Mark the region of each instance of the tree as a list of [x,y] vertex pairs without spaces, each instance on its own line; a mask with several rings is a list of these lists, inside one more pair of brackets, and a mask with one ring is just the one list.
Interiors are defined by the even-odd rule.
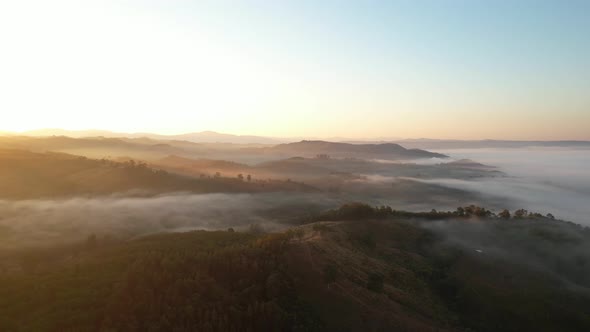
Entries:
[[475,206],[473,212],[474,215],[478,217],[487,217],[491,216],[491,211],[488,210],[484,208],[477,206]]
[[247,181],[250,182],[251,182],[252,178],[250,174],[248,174],[247,177]]
[[549,213],[545,216],[548,218],[552,220],[556,219],[555,218],[553,214]]
[[514,212],[514,217],[518,219],[526,218],[528,215],[528,211],[524,209],[519,209]]
[[465,215],[465,211],[462,207],[458,207],[456,211],[456,214],[459,216],[463,216]]
[[242,175],[241,173],[237,175],[237,178],[241,181],[245,180],[244,179],[243,173]]
[[338,275],[338,270],[335,265],[331,264],[324,266],[324,280],[327,284],[331,284],[335,282],[336,282]]
[[510,219],[511,215],[509,211],[510,210],[505,209],[501,211],[498,215],[500,218],[505,219]]
[[338,216],[345,220],[352,220],[365,218],[369,217],[373,217],[375,214],[375,210],[370,206],[366,204],[357,202],[353,202],[351,203],[347,203],[341,206],[337,211]]

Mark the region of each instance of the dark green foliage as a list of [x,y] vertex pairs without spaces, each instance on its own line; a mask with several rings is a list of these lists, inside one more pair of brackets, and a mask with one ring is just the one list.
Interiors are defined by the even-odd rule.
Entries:
[[[473,205],[463,207],[459,207],[454,211],[438,211],[433,209],[429,212],[414,212],[395,210],[388,206],[383,206],[373,207],[364,203],[355,202],[345,204],[337,209],[330,210],[312,218],[310,221],[337,221],[356,220],[379,219],[385,219],[397,217],[402,218],[414,218],[434,220],[459,219],[468,218],[493,218],[510,219],[510,212],[506,209],[497,214],[485,208]],[[526,210],[520,209],[515,211],[514,216],[515,219],[549,219],[554,220],[555,218],[551,213],[546,216],[536,213],[530,213]]]
[[372,217],[375,213],[375,210],[370,206],[366,204],[360,203],[349,203],[341,206],[336,213],[344,220],[348,220],[363,219],[368,217]]
[[376,241],[375,236],[373,233],[369,232],[362,234],[359,239],[359,242],[365,247],[369,249],[375,249],[376,245]]
[[[485,213],[485,209],[461,208],[463,216],[436,223],[438,233],[428,229],[431,219],[416,216],[448,213],[433,211],[402,218],[405,212],[373,207],[373,220],[322,223],[312,226],[300,226],[282,234],[221,231],[155,235],[124,242],[91,234],[77,245],[9,254],[0,252],[0,331],[311,331],[315,330],[340,331],[354,322],[352,330],[373,330],[546,331],[587,331],[590,326],[588,288],[590,284],[589,230],[580,226],[546,218],[527,218],[525,222],[509,222]],[[467,223],[461,218],[482,213],[488,217],[471,217]],[[7,257],[14,261],[13,265],[3,263]],[[351,318],[361,312],[366,319]]]
[[374,292],[382,292],[383,290],[384,283],[384,279],[382,275],[375,273],[371,273],[368,278],[367,285],[367,289],[368,289]]
[[325,266],[323,271],[324,275],[324,281],[329,284],[335,283],[338,277],[338,270],[336,266],[332,264],[329,264]]
[[511,216],[509,210],[505,209],[501,211],[498,215],[500,218],[505,219],[510,219]]
[[190,232],[192,233],[153,236],[107,248],[100,248],[84,256],[76,263],[65,263],[46,267],[46,272],[39,274],[19,274],[0,277],[0,317],[0,331],[207,331],[242,331],[315,330],[321,327],[319,320],[297,296],[289,276],[283,272],[281,254],[288,239],[283,235],[258,236],[245,233],[219,232]]
[[528,211],[524,209],[519,209],[514,212],[514,216],[516,219],[520,219],[525,218],[528,216]]

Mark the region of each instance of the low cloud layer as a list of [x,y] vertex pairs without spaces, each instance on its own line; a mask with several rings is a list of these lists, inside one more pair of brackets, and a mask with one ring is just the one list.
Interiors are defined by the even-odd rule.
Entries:
[[498,259],[518,266],[522,265],[547,274],[555,279],[561,280],[566,285],[590,293],[590,261],[590,232],[574,225],[543,220],[506,221],[450,220],[443,221],[431,221],[419,223],[424,227],[440,235],[445,243],[461,248],[468,254],[477,256],[484,261],[490,262]]
[[126,238],[157,232],[182,231],[197,229],[213,230],[230,228],[246,228],[250,225],[256,224],[267,230],[277,230],[303,218],[308,214],[336,206],[339,203],[320,195],[306,194],[278,194],[209,194],[205,195],[185,194],[177,194],[146,198],[124,198],[118,197],[80,198],[56,200],[0,201],[0,236],[4,247],[75,241],[83,239],[90,234],[108,235]]
[[466,190],[482,194],[505,198],[511,204],[505,208],[524,208],[530,211],[545,213],[551,213],[561,218],[585,225],[590,225],[590,158],[590,151],[582,149],[538,148],[526,149],[487,149],[465,150],[448,150],[436,152],[445,153],[456,159],[467,158],[490,165],[497,166],[509,176],[505,178],[488,178],[472,180],[444,179],[411,179],[424,183],[443,185],[447,187]]
[[522,208],[545,214],[550,212],[559,218],[590,226],[590,155],[587,150],[539,149],[490,150],[459,150],[441,151],[456,159],[465,158],[497,166],[509,176],[503,177],[467,179],[427,179],[395,177],[373,174],[339,194],[321,193],[313,194],[293,193],[237,194],[173,194],[154,197],[124,197],[117,195],[106,197],[51,200],[0,201],[0,248],[78,241],[93,233],[128,238],[156,232],[182,231],[196,229],[245,229],[252,224],[257,224],[268,230],[276,230],[299,222],[323,210],[334,208],[347,201],[362,201],[372,204],[386,204],[398,209],[416,210],[449,209],[472,203],[477,203],[496,210],[503,207],[511,209]]

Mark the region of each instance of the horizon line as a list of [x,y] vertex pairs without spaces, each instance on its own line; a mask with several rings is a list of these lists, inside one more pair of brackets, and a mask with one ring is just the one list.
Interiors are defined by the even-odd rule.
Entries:
[[[331,136],[272,136],[252,134],[235,134],[211,130],[193,131],[177,133],[165,133],[149,131],[135,131],[131,132],[92,128],[88,129],[41,128],[25,130],[13,131],[15,130],[0,130],[0,134],[6,134],[28,136],[63,136],[76,138],[72,136],[51,134],[47,135],[33,134],[29,133],[45,131],[60,131],[73,133],[96,132],[102,132],[117,135],[122,135],[116,137],[125,137],[125,135],[149,135],[169,137],[182,136],[198,134],[211,134],[232,136],[239,137],[253,137],[272,140],[296,140],[353,141],[382,142],[392,142],[418,140],[449,141],[502,141],[525,142],[590,142],[590,138],[586,139],[538,139],[540,138],[528,139],[498,138],[455,138],[411,137],[353,137]],[[101,135],[94,136],[90,135],[77,138],[87,137],[105,137]],[[140,137],[150,138],[146,136],[140,136]]]

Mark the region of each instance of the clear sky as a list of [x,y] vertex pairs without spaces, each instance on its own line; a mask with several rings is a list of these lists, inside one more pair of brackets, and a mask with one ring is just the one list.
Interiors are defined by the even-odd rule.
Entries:
[[19,131],[42,128],[88,129],[92,128],[131,132],[148,131],[168,134],[203,130],[271,136],[449,138],[476,139],[590,139],[590,1],[446,0],[271,1],[81,0],[0,0],[0,130]]

